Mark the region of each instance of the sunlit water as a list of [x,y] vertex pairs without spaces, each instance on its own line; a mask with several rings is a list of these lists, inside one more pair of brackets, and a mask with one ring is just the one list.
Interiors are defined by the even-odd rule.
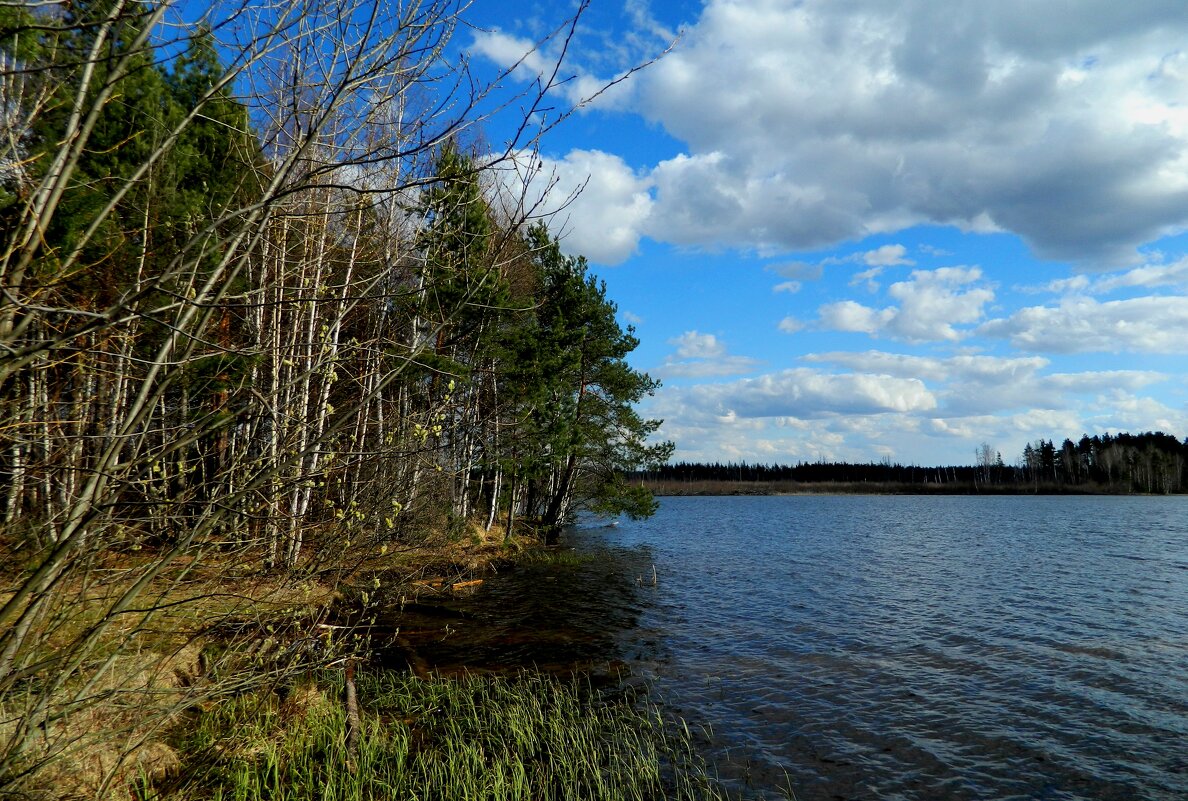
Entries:
[[749,797],[778,797],[790,785],[801,799],[1188,799],[1188,498],[920,497],[798,497],[664,499],[656,517],[607,529],[579,528],[569,542],[595,559],[576,567],[521,569],[497,576],[468,604],[430,658],[443,665],[503,662],[550,665],[618,659],[677,715],[712,728],[701,743],[733,790]]

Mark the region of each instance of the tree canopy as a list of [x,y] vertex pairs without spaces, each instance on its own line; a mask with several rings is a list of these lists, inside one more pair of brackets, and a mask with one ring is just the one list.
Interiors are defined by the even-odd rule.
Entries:
[[[545,227],[509,213],[497,201],[491,154],[474,155],[487,88],[444,58],[442,46],[460,22],[460,5],[441,0],[412,4],[341,3],[242,4],[195,27],[169,25],[165,4],[89,0],[0,7],[0,508],[3,554],[19,554],[0,575],[0,700],[22,691],[21,720],[0,733],[0,794],[75,743],[60,722],[89,703],[63,694],[63,686],[87,687],[160,610],[146,594],[165,574],[179,576],[211,559],[268,576],[307,575],[325,558],[374,552],[429,536],[542,531],[552,539],[580,508],[646,515],[652,500],[626,473],[667,457],[671,446],[650,442],[659,423],[642,419],[632,406],[657,385],[625,362],[637,343],[581,257],[565,256]],[[529,121],[551,88],[546,83],[522,99]],[[86,609],[87,625],[62,626]]]

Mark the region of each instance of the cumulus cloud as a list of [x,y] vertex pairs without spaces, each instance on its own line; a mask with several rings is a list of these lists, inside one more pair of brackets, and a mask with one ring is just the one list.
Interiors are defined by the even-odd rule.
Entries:
[[668,344],[675,346],[675,350],[653,373],[660,377],[694,378],[737,375],[751,372],[759,365],[758,361],[749,357],[729,354],[725,345],[715,335],[692,330],[668,340]]
[[[471,55],[485,58],[523,83],[534,85],[530,92],[546,88],[555,96],[561,97],[574,109],[580,111],[595,107],[605,110],[624,109],[631,105],[635,84],[622,79],[638,66],[653,58],[674,40],[676,34],[655,21],[644,4],[633,2],[627,10],[632,25],[627,35],[617,35],[580,25],[574,30],[567,23],[534,37],[512,34],[498,28],[473,30],[469,50]],[[580,64],[572,57],[572,52],[583,49],[587,56]],[[534,20],[537,29],[541,20]]]
[[1146,265],[1116,274],[1101,277],[1091,283],[1087,288],[1094,293],[1107,293],[1126,288],[1140,288],[1149,289],[1161,287],[1173,287],[1188,288],[1188,258],[1184,258],[1170,264],[1156,264]]
[[1118,391],[1135,392],[1168,379],[1166,375],[1155,371],[1133,370],[1102,370],[1073,373],[1047,372],[1052,362],[1045,357],[1002,357],[974,354],[961,354],[945,357],[929,357],[873,351],[860,352],[834,352],[806,355],[805,361],[841,366],[860,372],[872,372],[901,377],[917,378],[928,381],[939,402],[938,416],[950,418],[1000,415],[1038,409],[1068,409],[1074,407],[1080,397],[1094,403],[1101,395]]
[[1119,391],[1108,399],[1108,405],[1104,404],[1090,419],[1092,433],[1101,433],[1123,431],[1158,430],[1174,434],[1188,430],[1188,412],[1183,408],[1178,409],[1172,408],[1154,398],[1137,396]]
[[915,265],[914,261],[906,257],[906,247],[899,244],[883,245],[876,249],[859,254],[864,264],[873,267],[882,267],[902,265]]
[[879,288],[879,284],[874,280],[881,275],[886,268],[882,266],[876,266],[866,270],[858,272],[851,278],[850,285],[855,286],[864,283],[871,292],[876,292]]
[[1007,339],[1014,346],[1024,351],[1065,353],[1084,352],[1118,353],[1123,352],[1188,353],[1188,296],[1157,296],[1103,302],[1085,297],[1073,297],[1056,306],[1035,306],[1023,308],[1007,317],[988,321],[977,330],[982,335]]
[[[709,0],[674,51],[632,81],[631,106],[687,145],[687,152],[654,165],[655,213],[632,221],[655,239],[683,245],[734,246],[765,252],[802,250],[931,221],[977,231],[1008,230],[1021,235],[1042,255],[1099,264],[1132,260],[1136,246],[1188,225],[1188,58],[1181,51],[1188,27],[1181,5],[1164,0],[1119,5],[1111,0],[1037,6],[1025,0],[886,3],[878,0],[784,2]],[[478,36],[477,50],[504,65],[527,42],[493,34]],[[521,69],[530,73],[542,66],[529,59]]]
[[786,316],[778,323],[777,328],[784,333],[793,334],[805,329],[805,324],[801,321],[792,316]]
[[873,335],[879,332],[895,315],[895,309],[876,310],[853,301],[847,300],[824,305],[819,310],[820,325],[825,328],[841,331],[866,333]]
[[681,458],[756,458],[756,454],[779,453],[787,460],[822,458],[868,460],[876,453],[919,464],[971,463],[978,443],[989,442],[1012,462],[1026,443],[1037,438],[1156,428],[1176,432],[1188,429],[1188,410],[1176,410],[1137,392],[1169,376],[1151,371],[1048,372],[1052,363],[1041,357],[999,357],[977,354],[932,357],[869,351],[862,353],[835,352],[806,355],[805,360],[833,368],[803,368],[727,383],[661,389],[647,413],[667,419],[663,434],[677,440]]
[[715,406],[722,413],[733,413],[746,418],[794,417],[801,419],[811,419],[836,414],[871,414],[928,410],[936,407],[936,399],[921,381],[882,375],[862,374],[833,374],[806,368],[794,369],[726,384],[699,385],[687,391],[702,406]]
[[498,30],[476,32],[471,48],[473,53],[484,56],[500,66],[511,70],[513,77],[526,81],[534,80],[550,71],[554,60],[547,57],[537,42],[525,37],[515,36]]
[[819,370],[801,368],[733,382],[661,389],[645,411],[648,415],[666,419],[661,434],[678,442],[678,458],[711,460],[722,459],[754,460],[760,458],[784,462],[803,460],[862,460],[868,457],[868,442],[885,443],[919,428],[919,420],[929,415],[936,401],[920,381],[873,375],[838,375]]
[[[681,246],[740,249],[764,258],[791,315],[769,322],[785,334],[812,328],[861,333],[914,346],[913,353],[829,353],[804,356],[810,367],[698,386],[677,382],[661,390],[652,413],[670,420],[664,432],[681,442],[681,456],[869,458],[869,453],[973,453],[959,443],[995,442],[1009,461],[1027,439],[1106,430],[1164,427],[1182,435],[1188,415],[1143,394],[1168,375],[1129,369],[1079,371],[1078,353],[1186,353],[1188,347],[1188,259],[1167,261],[1141,245],[1188,228],[1188,23],[1179,0],[1086,0],[1074,5],[1019,0],[885,3],[880,0],[706,0],[676,49],[601,106],[643,115],[677,140],[678,147],[640,166],[606,152],[579,150],[544,162],[556,174],[558,197],[583,184],[587,189],[551,223],[569,250],[608,264],[630,257],[644,237]],[[894,233],[922,223],[1018,234],[1042,257],[1075,261],[1082,274],[1039,278],[1025,309],[974,266],[919,270],[916,261],[953,255]],[[684,332],[656,374],[690,379],[753,375],[759,362],[731,354],[720,333]],[[562,92],[573,98],[622,61],[624,50],[584,56]],[[873,236],[891,244],[813,261],[780,261],[787,255]],[[649,13],[646,0],[627,0],[640,36],[652,42],[669,31]],[[527,40],[493,36],[475,50],[507,66]],[[537,75],[551,52],[544,48],[521,65],[520,77]],[[780,338],[780,347],[792,357],[808,337]],[[843,267],[837,281],[813,284],[835,267]],[[843,291],[847,280],[876,294]],[[979,256],[988,271],[1001,266]]]
[[994,383],[1015,383],[1036,373],[1050,364],[1048,359],[1040,357],[1000,357],[972,354],[963,354],[947,357],[928,357],[869,350],[864,352],[830,352],[805,355],[805,361],[833,364],[864,372],[874,372],[903,377],[919,377],[930,381]]
[[[851,280],[851,286],[865,282],[873,290],[878,288],[874,280],[890,266],[913,266],[916,262],[906,256],[907,250],[905,246],[900,244],[882,245],[875,249],[857,252],[844,256],[830,256],[816,263],[799,262],[771,265],[767,269],[788,278],[803,280],[817,280],[822,276],[826,267],[849,264],[860,264],[869,268],[855,274]],[[799,290],[800,284],[798,280],[777,285],[774,291],[785,291],[790,285]]]
[[669,340],[669,344],[676,345],[675,357],[679,359],[709,359],[724,356],[726,352],[725,346],[712,334],[703,334],[694,330],[686,332],[680,336]]
[[1170,263],[1150,263],[1129,269],[1092,276],[1081,274],[1053,280],[1041,285],[1022,286],[1017,288],[1026,294],[1085,295],[1103,295],[1130,289],[1153,290],[1168,287],[1178,289],[1188,288],[1188,256]]
[[913,271],[909,280],[892,284],[887,294],[900,305],[876,309],[848,300],[823,305],[819,310],[819,322],[822,327],[834,330],[865,333],[873,336],[884,335],[911,342],[940,341],[958,341],[970,332],[953,327],[979,322],[983,315],[983,307],[994,298],[994,291],[985,285],[969,286],[982,280],[981,270],[973,267],[952,267],[928,271],[920,270]]
[[592,262],[611,265],[620,263],[634,254],[639,244],[640,230],[653,209],[649,179],[638,175],[622,158],[599,151],[574,150],[562,159],[556,160],[525,153],[507,162],[501,172],[505,196],[533,216],[546,218],[552,231],[560,237],[565,252],[584,255]]

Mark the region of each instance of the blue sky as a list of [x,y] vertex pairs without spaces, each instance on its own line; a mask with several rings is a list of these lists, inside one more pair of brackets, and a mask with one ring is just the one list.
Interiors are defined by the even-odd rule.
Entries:
[[[970,463],[984,441],[1013,463],[1027,441],[1126,430],[1188,435],[1188,72],[1188,17],[1181,2],[1105,2],[804,0],[594,0],[580,21],[560,74],[571,79],[554,91],[556,110],[570,109],[628,68],[668,51],[653,64],[587,103],[543,138],[539,156],[556,183],[550,203],[585,187],[550,223],[569,251],[586,255],[642,342],[631,363],[665,382],[644,411],[665,420],[663,434],[677,443],[676,459],[787,462],[826,460]],[[477,0],[458,39],[479,70],[508,65],[529,53],[513,78],[527,83],[557,55],[558,39],[535,44],[577,7],[559,3]],[[496,119],[488,130],[493,144],[503,133]]]

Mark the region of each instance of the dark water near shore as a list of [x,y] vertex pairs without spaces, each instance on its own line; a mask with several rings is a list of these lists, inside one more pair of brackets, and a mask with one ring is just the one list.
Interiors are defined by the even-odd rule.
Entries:
[[647,679],[668,708],[692,722],[713,725],[703,744],[733,789],[751,797],[781,797],[777,788],[792,786],[798,799],[1188,799],[1188,499],[1096,497],[801,497],[667,498],[655,518],[610,529],[578,528],[570,544],[594,558],[576,566],[528,567],[493,576],[475,597],[439,614],[456,615],[448,634],[426,638],[417,650],[435,665],[528,664],[622,668]]

